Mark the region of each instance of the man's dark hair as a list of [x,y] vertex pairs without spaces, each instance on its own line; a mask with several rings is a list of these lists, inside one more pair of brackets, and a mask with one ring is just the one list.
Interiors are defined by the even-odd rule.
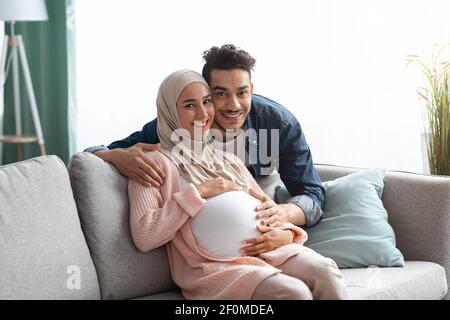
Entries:
[[244,70],[248,72],[251,79],[251,71],[253,70],[256,60],[252,57],[245,51],[237,47],[232,44],[225,44],[221,48],[214,46],[210,49],[203,52],[203,58],[205,62],[202,72],[203,77],[204,77],[208,84],[210,84],[211,78],[211,74],[212,70],[216,69],[221,70],[228,70],[239,69]]

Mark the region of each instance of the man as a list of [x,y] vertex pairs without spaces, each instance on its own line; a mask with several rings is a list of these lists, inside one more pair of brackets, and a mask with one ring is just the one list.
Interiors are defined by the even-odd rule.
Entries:
[[[210,86],[216,111],[213,127],[224,134],[225,142],[235,139],[239,132],[245,131],[257,133],[244,135],[247,167],[256,179],[269,175],[275,167],[292,197],[287,204],[276,204],[267,197],[261,197],[263,204],[257,208],[267,230],[287,221],[300,226],[314,226],[323,216],[324,191],[320,179],[313,165],[312,156],[299,122],[287,109],[276,102],[262,96],[254,94],[250,75],[256,61],[248,53],[229,44],[213,48],[204,52],[205,63],[202,74]],[[146,186],[152,185],[156,187],[163,183],[164,173],[144,156],[144,151],[157,150],[159,141],[156,129],[157,118],[145,125],[142,130],[134,133],[122,140],[113,142],[108,146],[91,147],[86,150],[115,165],[122,174],[137,181]],[[253,249],[249,254],[260,253],[279,246],[276,240],[270,241],[265,237],[260,237],[252,241]],[[265,155],[279,154],[279,158],[271,156],[270,163]]]

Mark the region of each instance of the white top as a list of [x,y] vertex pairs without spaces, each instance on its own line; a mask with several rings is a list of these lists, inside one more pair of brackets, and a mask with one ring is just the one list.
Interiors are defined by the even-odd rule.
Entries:
[[[255,229],[259,222],[256,218],[256,207],[261,202],[244,191],[231,191],[207,199],[203,209],[194,217],[189,220],[190,226],[196,240],[198,246],[208,251],[217,256],[227,258],[241,256],[239,251],[243,246],[242,241],[248,239],[256,237],[262,234]],[[186,182],[182,177],[182,187]]]

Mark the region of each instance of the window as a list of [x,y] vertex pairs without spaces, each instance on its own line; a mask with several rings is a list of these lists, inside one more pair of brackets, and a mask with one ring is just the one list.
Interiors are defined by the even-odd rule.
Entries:
[[78,149],[82,150],[91,145],[106,144],[124,137],[137,130],[156,116],[155,100],[159,84],[166,75],[178,69],[189,68],[201,71],[203,50],[226,43],[233,43],[248,51],[257,61],[253,77],[256,93],[262,94],[283,104],[298,117],[312,151],[314,162],[363,167],[385,167],[391,169],[418,172],[424,172],[422,141],[423,122],[421,116],[422,106],[414,90],[424,82],[420,73],[412,68],[406,70],[402,56],[409,54],[430,55],[435,43],[442,44],[450,40],[450,2],[446,0],[359,1],[355,0],[261,1],[218,1],[198,0],[194,2],[178,0],[153,1],[141,0],[98,0],[77,2],[78,128]]

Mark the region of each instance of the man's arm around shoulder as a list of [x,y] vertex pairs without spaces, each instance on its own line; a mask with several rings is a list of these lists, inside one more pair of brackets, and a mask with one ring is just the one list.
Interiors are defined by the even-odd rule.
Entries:
[[111,163],[119,170],[121,174],[132,179],[147,187],[151,185],[157,187],[161,185],[165,176],[158,166],[145,156],[145,151],[159,150],[159,140],[157,134],[157,123],[156,119],[144,125],[142,130],[134,133],[124,139],[113,142],[107,147],[103,146],[96,146],[85,149],[85,152],[90,152],[107,162]]

